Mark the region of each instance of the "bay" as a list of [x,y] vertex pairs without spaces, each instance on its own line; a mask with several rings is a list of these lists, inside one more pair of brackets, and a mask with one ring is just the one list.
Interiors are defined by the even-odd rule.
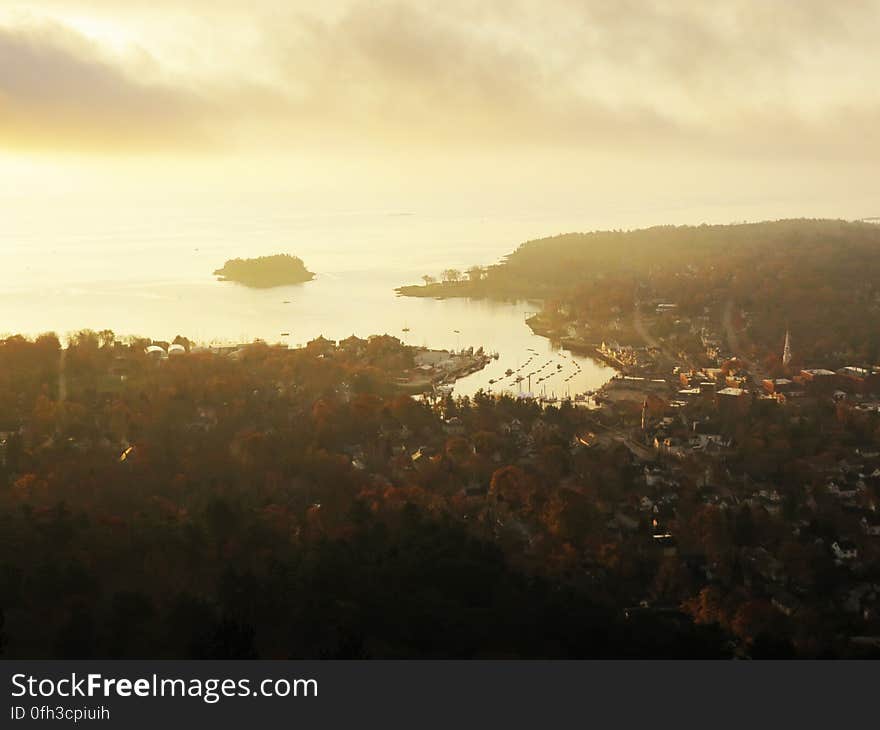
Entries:
[[[523,320],[536,303],[458,299],[442,300],[397,297],[395,287],[418,282],[423,274],[438,275],[444,268],[495,263],[524,239],[577,228],[576,220],[563,220],[563,216],[520,216],[444,215],[405,211],[334,211],[320,214],[273,208],[220,209],[167,206],[97,209],[93,206],[54,206],[51,216],[34,211],[5,211],[0,248],[0,333],[36,334],[52,330],[62,336],[82,328],[111,329],[120,336],[136,335],[169,340],[179,333],[204,344],[250,342],[257,338],[297,346],[321,335],[330,339],[388,333],[412,345],[457,350],[477,346],[500,355],[484,369],[457,382],[456,393],[471,395],[480,388],[522,390],[504,373],[532,362],[531,370],[547,361],[552,375],[542,386],[547,395],[561,396],[598,388],[614,374],[613,369],[590,359],[556,352],[548,340],[533,334]],[[211,273],[229,258],[283,253],[298,254],[318,277],[304,284],[260,290],[217,281]]]

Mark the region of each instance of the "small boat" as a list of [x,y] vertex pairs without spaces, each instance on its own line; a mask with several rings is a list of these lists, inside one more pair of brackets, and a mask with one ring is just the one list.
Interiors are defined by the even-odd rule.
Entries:
[[409,332],[411,328],[405,327],[403,329],[402,327],[402,332]]
[[290,304],[290,300],[285,300],[284,299],[283,304]]
[[290,335],[290,333],[288,332],[283,332],[279,335],[282,337],[289,337]]

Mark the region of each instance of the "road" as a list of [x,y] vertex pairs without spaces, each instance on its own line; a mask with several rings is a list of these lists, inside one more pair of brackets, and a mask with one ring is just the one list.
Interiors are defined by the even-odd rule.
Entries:
[[641,313],[637,305],[633,308],[633,327],[647,346],[661,351],[666,357],[670,357],[669,353],[667,352],[662,343],[652,336],[646,327],[642,318]]
[[[670,365],[680,364],[680,358],[675,354],[670,351],[668,347],[654,337],[647,328],[642,318],[640,310],[637,304],[634,305],[632,323],[636,332],[643,341],[647,347],[657,349]],[[689,369],[693,366],[688,360],[685,364]]]
[[595,421],[591,426],[597,431],[602,431],[609,435],[612,439],[621,443],[625,446],[638,458],[644,461],[653,461],[657,456],[656,452],[649,447],[636,441],[628,435],[621,429],[603,424]]
[[737,332],[733,324],[733,313],[735,305],[733,299],[728,299],[724,306],[722,314],[722,324],[725,334],[730,352],[747,367],[754,385],[760,388],[762,384],[763,377],[759,372],[755,364],[743,355],[740,344]]

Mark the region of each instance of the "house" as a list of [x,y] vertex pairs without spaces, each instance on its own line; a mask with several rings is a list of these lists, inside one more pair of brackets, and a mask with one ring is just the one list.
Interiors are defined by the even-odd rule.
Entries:
[[661,534],[655,534],[653,537],[654,544],[661,548],[664,557],[674,557],[677,553],[677,541],[670,533],[663,533]]
[[770,490],[762,489],[752,495],[748,501],[750,505],[762,507],[768,513],[774,515],[780,514],[782,510],[782,499],[780,494],[775,490]]
[[715,505],[722,509],[728,509],[730,506],[727,495],[723,494],[719,487],[711,485],[707,483],[698,488],[696,494],[700,501],[704,504],[710,504]]
[[131,370],[131,363],[129,359],[126,355],[118,354],[114,356],[114,360],[110,367],[109,373],[112,378],[124,381],[130,376]]
[[675,510],[668,502],[663,503],[658,502],[653,505],[651,510],[652,514],[652,527],[654,536],[666,533],[668,525],[674,520],[676,515]]
[[840,377],[833,371],[820,368],[802,370],[798,379],[809,392],[820,394],[830,394],[839,387]]
[[759,577],[763,581],[774,583],[783,583],[786,579],[785,567],[783,563],[766,549],[763,547],[748,551],[745,555],[746,560],[745,564],[751,571],[755,575]]
[[679,437],[668,436],[664,438],[655,437],[653,445],[656,450],[680,458],[685,457],[685,450]]
[[864,481],[857,479],[836,479],[831,481],[825,486],[828,493],[842,500],[854,499],[860,491],[864,491],[865,487]]
[[875,513],[870,513],[863,516],[862,517],[860,522],[864,533],[869,536],[880,536],[880,517]]
[[9,441],[11,434],[7,432],[0,432],[0,467],[5,467],[7,464],[7,457]]
[[688,388],[697,387],[701,381],[706,379],[707,376],[701,372],[692,371],[688,372],[679,372],[679,380],[683,388]]
[[699,433],[691,437],[689,441],[690,448],[695,451],[716,451],[730,446],[730,441],[719,434],[713,434]]
[[859,379],[863,379],[870,374],[866,368],[854,366],[846,366],[837,370],[837,374],[846,377]]
[[795,384],[793,380],[786,378],[777,378],[775,379],[766,379],[762,381],[763,389],[769,394],[785,394],[790,393],[794,390]]
[[800,602],[792,595],[786,591],[782,590],[773,591],[771,598],[771,604],[786,616],[792,616],[800,609]]
[[336,342],[319,335],[320,336],[308,342],[306,347],[309,352],[314,354],[327,356],[333,354],[336,349]]
[[708,380],[704,381],[701,381],[698,386],[700,395],[703,396],[707,396],[714,395],[716,391],[716,383],[713,381]]
[[428,366],[432,368],[443,369],[449,369],[454,366],[454,362],[449,352],[444,350],[423,350],[416,353],[414,359],[416,367]]
[[418,466],[424,465],[426,463],[430,463],[431,457],[436,454],[436,450],[427,446],[421,446],[414,452],[410,456],[412,464]]
[[648,488],[653,488],[667,483],[667,479],[662,469],[655,466],[645,466],[643,472],[644,470],[645,483]]
[[446,435],[462,435],[465,431],[464,425],[459,417],[455,416],[445,420],[443,428]]
[[501,424],[501,432],[506,435],[510,435],[519,434],[522,432],[522,422],[518,419],[514,418],[509,422]]
[[167,358],[167,353],[165,349],[158,345],[153,344],[145,348],[145,352],[147,356],[154,360],[159,360]]
[[352,334],[350,337],[340,340],[338,344],[339,345],[339,349],[348,354],[361,354],[365,351],[367,344],[366,340],[359,338]]
[[858,550],[856,545],[851,541],[844,539],[833,541],[831,548],[832,552],[838,561],[844,561],[855,560],[858,556]]
[[739,416],[745,415],[751,407],[752,401],[751,395],[749,391],[743,387],[728,386],[717,391],[715,403],[720,415],[724,417]]
[[837,370],[838,380],[838,387],[847,392],[854,393],[852,392],[860,393],[865,391],[865,381],[871,374],[866,368],[855,366],[847,366]]

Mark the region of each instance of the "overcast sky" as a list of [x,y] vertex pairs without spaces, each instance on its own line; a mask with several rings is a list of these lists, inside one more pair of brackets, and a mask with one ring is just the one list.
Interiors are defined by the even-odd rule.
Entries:
[[123,165],[159,177],[174,165],[188,175],[212,177],[219,163],[260,176],[284,162],[279,179],[379,179],[390,189],[421,172],[435,181],[452,180],[463,171],[481,186],[520,184],[531,175],[594,189],[598,175],[619,191],[635,180],[640,190],[673,185],[727,194],[748,183],[773,195],[805,193],[805,205],[829,187],[851,186],[853,195],[877,193],[875,166],[880,160],[880,3],[869,0],[727,0],[723,2],[626,0],[383,1],[191,0],[6,0],[0,8],[0,153],[7,179],[13,170],[32,179],[63,167],[73,174]]

